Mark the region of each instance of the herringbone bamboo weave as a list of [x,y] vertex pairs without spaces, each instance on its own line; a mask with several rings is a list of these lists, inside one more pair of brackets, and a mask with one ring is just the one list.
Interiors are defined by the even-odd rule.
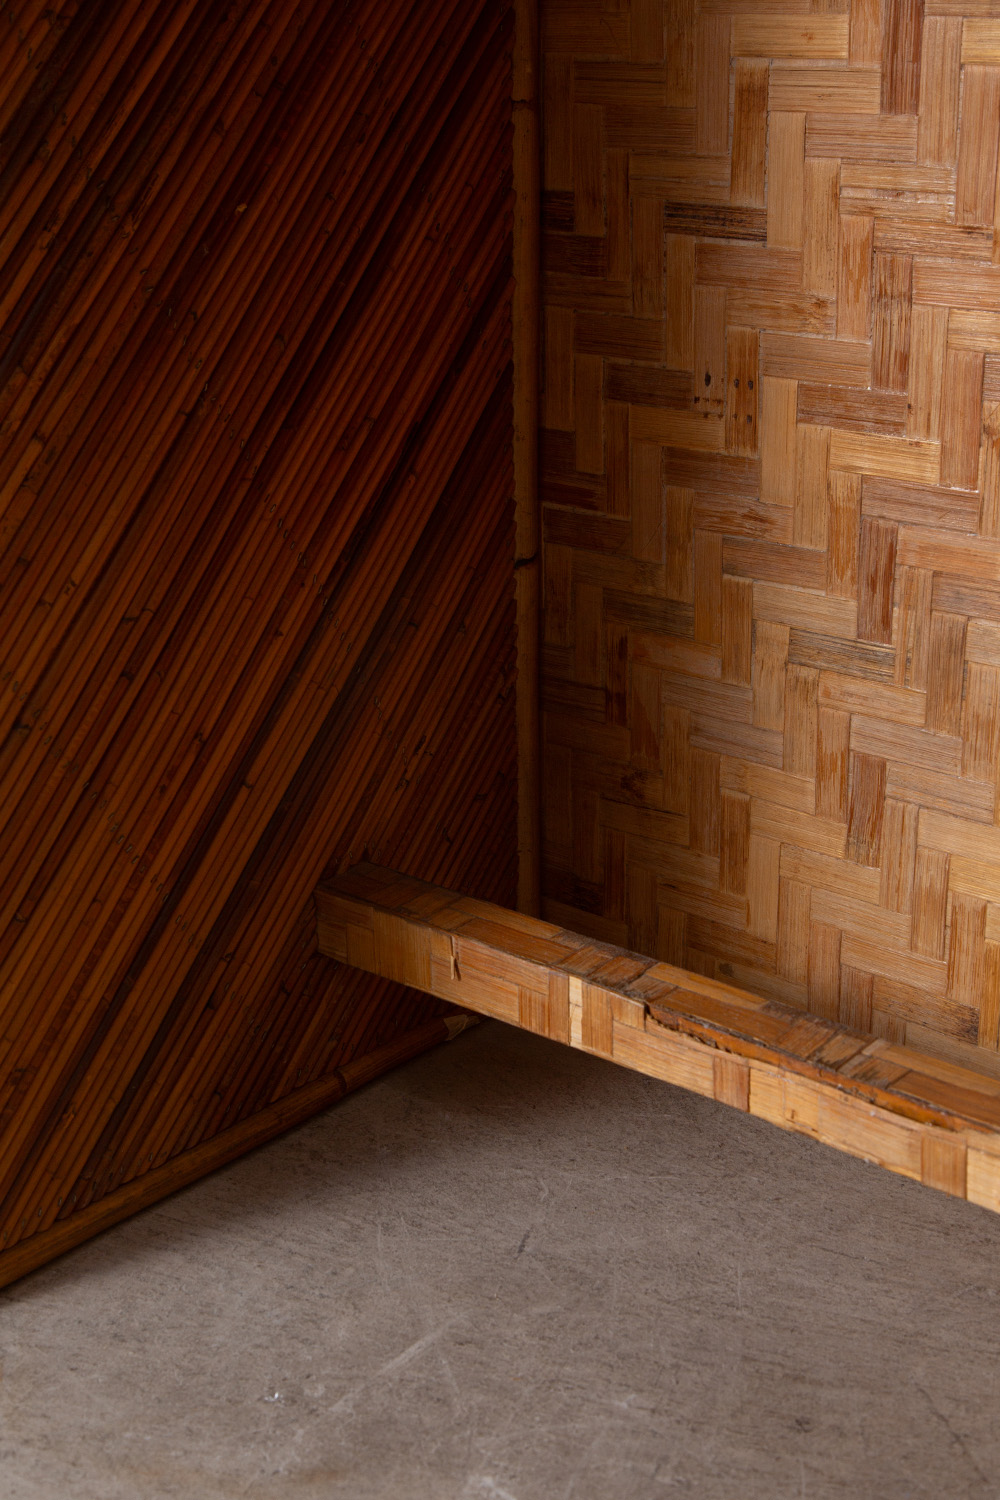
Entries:
[[856,0],[826,5],[760,0],[623,0],[591,5],[544,0],[544,409],[546,888],[551,919],[891,1039],[962,1059],[997,1051],[1000,1014],[1000,837],[996,800],[1000,703],[1000,250],[995,230],[1000,83],[1000,20],[994,0]]

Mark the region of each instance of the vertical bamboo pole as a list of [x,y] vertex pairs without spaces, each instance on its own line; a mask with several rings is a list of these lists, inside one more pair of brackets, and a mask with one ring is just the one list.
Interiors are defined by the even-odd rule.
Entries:
[[538,33],[537,0],[516,0],[513,69],[514,257],[513,336],[514,364],[514,479],[516,518],[516,597],[518,644],[517,720],[518,741],[518,833],[519,857],[518,906],[525,913],[538,914],[540,900],[539,699],[539,544],[538,468],[539,166]]

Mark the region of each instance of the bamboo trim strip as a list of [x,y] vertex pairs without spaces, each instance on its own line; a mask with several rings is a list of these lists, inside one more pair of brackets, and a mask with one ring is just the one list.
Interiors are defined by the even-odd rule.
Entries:
[[382,1073],[461,1033],[471,1018],[456,1015],[424,1024],[310,1085],[288,1093],[237,1124],[128,1183],[65,1220],[48,1227],[15,1248],[0,1252],[0,1288],[9,1284],[135,1214],[272,1139],[292,1129],[373,1080]]
[[364,863],[316,891],[319,947],[327,956],[698,1092],[916,1180],[1000,1210],[1000,1081],[825,1019],[511,911]]
[[539,400],[540,148],[538,85],[538,27],[537,0],[516,0],[513,64],[513,143],[515,194],[513,256],[515,286],[512,314],[514,357],[514,457],[516,520],[516,585],[518,648],[518,817],[519,867],[518,908],[537,915],[541,897],[541,867],[539,617],[540,597],[538,455]]

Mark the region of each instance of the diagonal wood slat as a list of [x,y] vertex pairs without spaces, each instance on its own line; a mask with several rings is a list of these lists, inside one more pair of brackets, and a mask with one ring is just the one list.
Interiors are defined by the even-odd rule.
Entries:
[[223,5],[174,0],[52,7],[17,0],[0,15],[0,1005],[0,1283],[330,1102],[368,1076],[448,1034],[441,1002],[333,966],[316,950],[312,891],[318,879],[368,852],[512,903],[517,881],[512,359],[512,11],[502,0],[428,7],[408,0],[239,0]]
[[554,921],[920,1050],[1000,1072],[1000,854],[997,793],[1000,737],[1000,259],[997,239],[1000,22],[970,0],[752,4],[739,0],[609,0],[591,7],[543,0],[544,378],[541,445],[544,551],[545,911]]

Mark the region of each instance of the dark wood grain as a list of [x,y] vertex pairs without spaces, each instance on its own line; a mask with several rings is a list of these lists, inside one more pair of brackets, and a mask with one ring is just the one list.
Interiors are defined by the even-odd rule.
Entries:
[[512,148],[511,9],[500,0],[423,7],[408,0],[196,6],[187,0],[9,8],[0,28],[0,730],[0,1276],[10,1278],[135,1204],[204,1169],[342,1093],[368,1056],[388,1062],[441,1036],[442,1002],[347,970],[316,953],[311,893],[318,880],[368,852],[422,876],[513,904],[518,886],[511,320]]

